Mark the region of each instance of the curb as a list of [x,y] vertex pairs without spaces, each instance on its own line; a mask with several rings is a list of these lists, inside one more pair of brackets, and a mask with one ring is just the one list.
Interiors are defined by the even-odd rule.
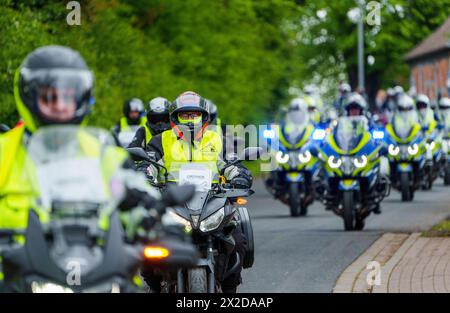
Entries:
[[[333,289],[333,293],[348,293],[355,292],[359,293],[382,292],[387,292],[387,284],[383,286],[383,282],[387,282],[390,274],[396,265],[411,246],[420,235],[420,233],[410,234],[412,235],[405,234],[385,233],[377,240],[361,255],[349,266],[345,269],[343,273],[339,276]],[[381,287],[386,287],[386,291],[383,289],[376,289],[366,283],[366,277],[373,270],[365,268],[370,261],[375,261],[381,264]]]
[[421,235],[421,233],[413,233],[406,239],[400,247],[384,266],[381,267],[381,285],[377,286],[374,286],[372,292],[375,293],[388,293],[388,285],[389,279],[394,269],[409,250]]

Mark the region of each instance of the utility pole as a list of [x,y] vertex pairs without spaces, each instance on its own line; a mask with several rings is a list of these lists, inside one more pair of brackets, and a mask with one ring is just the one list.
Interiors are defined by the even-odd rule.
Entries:
[[365,81],[364,60],[364,15],[365,17],[364,10],[364,5],[365,1],[363,0],[359,0],[358,3],[359,8],[358,31],[358,87],[362,90],[366,89],[365,88]]

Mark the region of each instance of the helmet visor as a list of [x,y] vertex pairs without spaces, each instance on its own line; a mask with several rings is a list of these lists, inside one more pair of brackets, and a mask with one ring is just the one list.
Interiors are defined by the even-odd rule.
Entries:
[[68,122],[79,119],[85,116],[89,110],[89,106],[93,84],[93,76],[91,72],[86,70],[56,69],[35,70],[31,71],[25,68],[21,74],[21,96],[25,103],[30,109],[38,114],[41,119],[52,122]]
[[202,114],[201,112],[193,111],[187,111],[183,112],[179,112],[178,115],[178,121],[182,124],[187,124],[189,123],[198,124],[202,122]]
[[421,110],[422,109],[426,109],[428,108],[428,104],[424,102],[420,101],[419,100],[416,104],[417,109]]

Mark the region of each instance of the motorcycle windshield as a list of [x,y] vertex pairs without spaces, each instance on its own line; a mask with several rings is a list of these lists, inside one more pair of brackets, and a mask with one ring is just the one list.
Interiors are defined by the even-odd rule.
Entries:
[[100,161],[107,152],[111,153],[111,149],[116,149],[112,136],[105,130],[90,127],[64,126],[41,127],[30,139],[27,150],[35,170],[35,178],[40,194],[40,202],[45,208],[68,211],[78,214],[85,210],[97,209],[108,202],[108,183],[103,178],[108,166]]
[[402,111],[396,112],[396,113],[393,118],[393,127],[396,134],[399,138],[404,139],[408,138],[410,134],[412,129],[418,122],[418,115],[416,111],[414,110],[410,110],[412,111]]
[[287,142],[292,145],[295,145],[301,140],[306,128],[309,123],[310,117],[307,111],[306,112],[300,111],[290,111],[286,116],[285,123],[282,129],[283,134]]
[[334,130],[334,136],[336,143],[338,147],[346,152],[348,152],[356,148],[361,140],[363,135],[368,129],[368,122],[366,118],[362,116],[357,116],[355,117],[343,117],[339,118],[338,122]]

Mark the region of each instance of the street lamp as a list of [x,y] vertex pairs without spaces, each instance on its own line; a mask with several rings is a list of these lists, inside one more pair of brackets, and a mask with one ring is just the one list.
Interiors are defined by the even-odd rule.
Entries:
[[358,86],[362,91],[365,85],[364,72],[364,14],[364,10],[365,0],[357,0],[358,7],[356,7],[348,11],[347,14],[348,18],[354,23],[357,23],[358,47]]

